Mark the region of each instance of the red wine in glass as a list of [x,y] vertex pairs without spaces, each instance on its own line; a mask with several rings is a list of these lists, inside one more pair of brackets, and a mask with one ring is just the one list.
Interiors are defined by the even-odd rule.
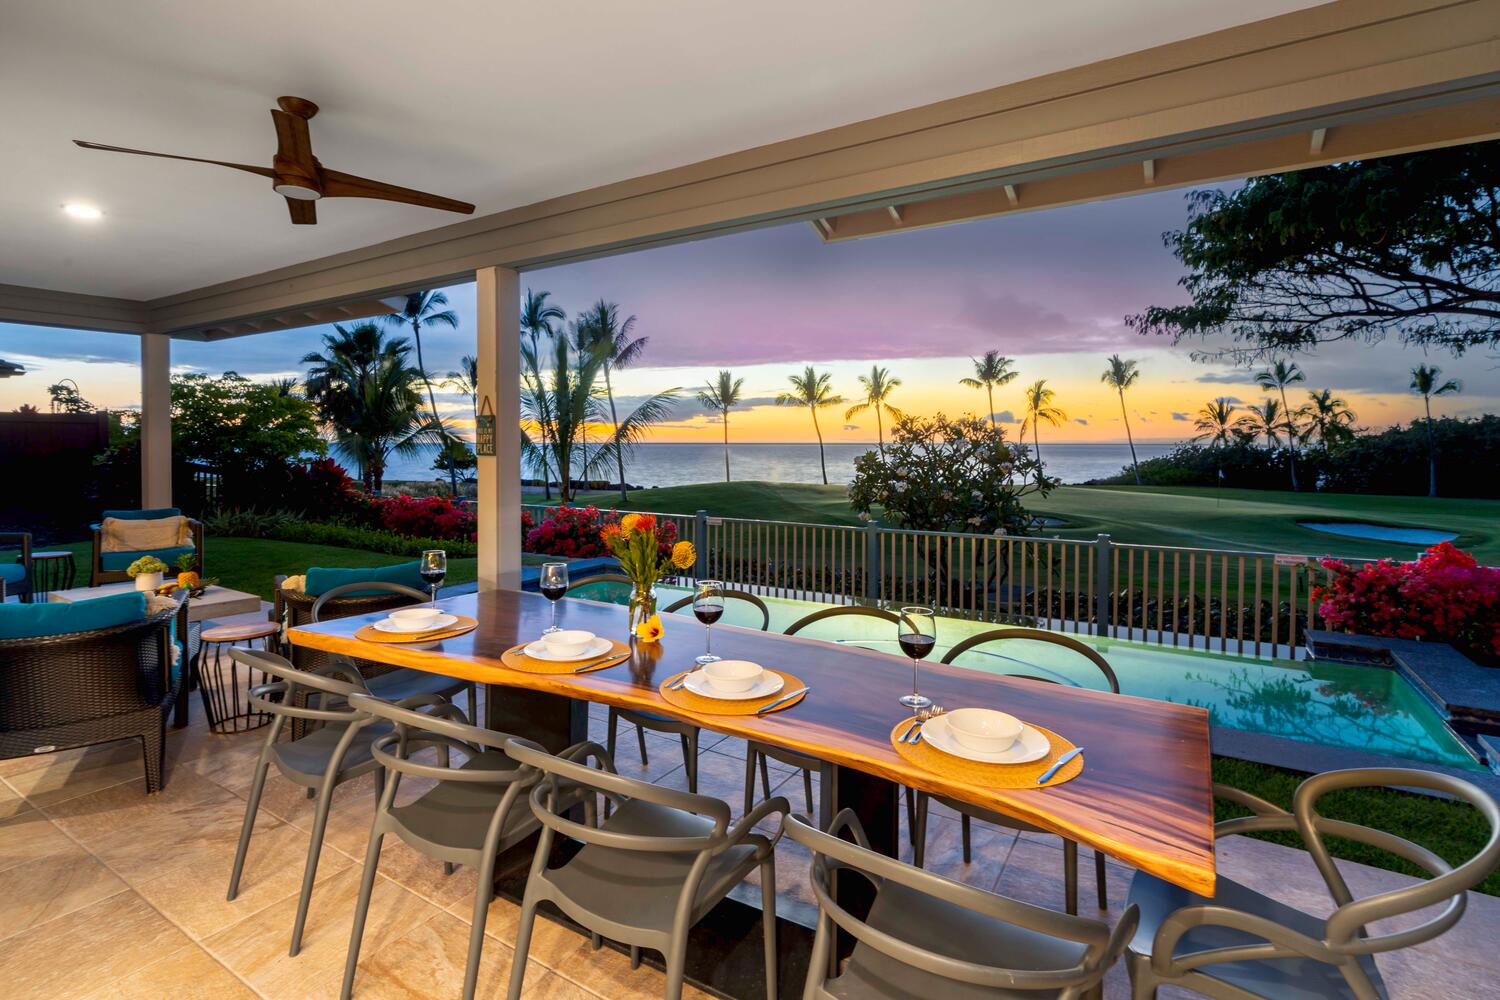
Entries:
[[699,666],[722,659],[711,651],[711,626],[722,617],[724,610],[724,587],[721,582],[712,580],[698,581],[694,595],[693,610],[696,617],[705,627],[705,653],[695,658]]
[[900,610],[897,627],[899,647],[912,660],[913,678],[913,689],[911,694],[901,696],[900,703],[914,711],[931,707],[933,703],[930,698],[920,693],[918,682],[918,663],[934,650],[936,639],[936,620],[932,609],[923,607],[905,607]]
[[539,575],[538,590],[550,601],[551,619],[549,627],[544,630],[543,635],[559,631],[556,619],[557,602],[567,593],[569,583],[567,563],[549,562],[542,565]]
[[925,659],[931,652],[935,645],[935,637],[913,633],[898,635],[898,642],[902,650],[906,655],[915,660]]

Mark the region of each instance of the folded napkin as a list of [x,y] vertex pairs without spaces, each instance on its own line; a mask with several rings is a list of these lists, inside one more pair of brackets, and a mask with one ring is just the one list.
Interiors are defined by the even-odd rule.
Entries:
[[101,524],[102,552],[140,552],[174,548],[190,542],[191,531],[188,519],[182,516],[170,516],[162,518],[145,520],[105,518]]

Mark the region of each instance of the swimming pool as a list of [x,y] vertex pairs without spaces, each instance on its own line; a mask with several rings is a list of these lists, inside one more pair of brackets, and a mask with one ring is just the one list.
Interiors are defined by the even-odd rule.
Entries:
[[[1254,659],[1132,642],[1074,636],[1102,653],[1119,677],[1122,693],[1206,708],[1214,725],[1328,746],[1378,753],[1458,768],[1484,770],[1426,700],[1395,671],[1379,667]],[[1067,649],[1034,640],[1015,641],[968,651],[954,665],[994,673],[1024,673],[1087,687],[1100,687],[1098,670]],[[900,655],[892,626],[874,618],[844,617],[815,624],[798,634]],[[935,661],[964,638],[996,626],[961,619],[939,618]],[[767,597],[771,631],[782,631],[791,623],[825,604]],[[723,623],[759,628],[760,614],[742,602],[728,601]],[[629,594],[620,584],[605,584],[575,589],[576,596],[624,603]],[[662,607],[690,591],[675,587],[658,587]]]
[[1339,536],[1414,545],[1429,546],[1458,538],[1457,533],[1439,529],[1408,527],[1398,527],[1360,522],[1336,521],[1304,521],[1297,522],[1303,527],[1315,531]]

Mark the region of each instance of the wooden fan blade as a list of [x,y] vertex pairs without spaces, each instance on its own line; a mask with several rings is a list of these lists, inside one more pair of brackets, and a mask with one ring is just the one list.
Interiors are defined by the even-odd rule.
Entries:
[[472,214],[476,207],[472,204],[324,168],[321,172],[324,197],[353,197],[379,199],[465,214]]
[[316,225],[316,200],[310,200],[285,197],[292,223],[300,225]]
[[218,165],[267,177],[275,177],[273,169],[252,165],[140,150],[102,144],[74,139],[75,144],[83,148],[186,161]]

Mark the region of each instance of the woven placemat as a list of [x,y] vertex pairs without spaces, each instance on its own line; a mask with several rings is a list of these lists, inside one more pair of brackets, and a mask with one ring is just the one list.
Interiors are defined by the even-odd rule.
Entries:
[[355,637],[361,640],[378,643],[392,643],[396,644],[433,642],[465,634],[478,626],[477,619],[457,614],[458,621],[452,626],[440,632],[411,635],[385,632],[376,629],[371,625],[363,626],[356,631]]
[[[787,672],[772,670],[783,679],[783,687],[774,694],[760,699],[744,700],[719,699],[701,696],[685,689],[669,690],[668,686],[691,671],[684,671],[667,678],[659,688],[664,699],[674,706],[702,714],[742,716],[755,714],[760,709],[804,686],[804,681]],[[771,714],[794,706],[806,697],[806,692],[776,707]]]
[[532,674],[569,674],[577,672],[576,668],[584,664],[607,658],[614,658],[630,653],[630,647],[625,643],[612,639],[610,652],[603,653],[573,661],[554,661],[538,659],[527,655],[519,649],[507,650],[502,656],[502,663],[511,669]]
[[1080,754],[1062,768],[1044,785],[1037,785],[1038,777],[1075,745],[1048,729],[1028,723],[1049,740],[1050,748],[1046,757],[1024,764],[995,764],[972,761],[949,754],[934,748],[924,740],[915,744],[901,743],[898,738],[916,720],[911,716],[892,728],[890,739],[898,754],[908,761],[926,770],[952,780],[985,787],[1014,789],[1051,787],[1068,781],[1080,774],[1084,766],[1084,755]]

